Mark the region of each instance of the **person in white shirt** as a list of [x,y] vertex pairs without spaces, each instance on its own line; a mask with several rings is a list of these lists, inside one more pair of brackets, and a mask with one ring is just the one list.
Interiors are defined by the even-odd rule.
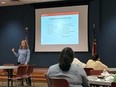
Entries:
[[105,70],[103,69],[108,70],[109,70],[108,66],[104,64],[100,61],[100,58],[98,54],[96,54],[92,56],[92,59],[89,59],[86,64],[86,68],[93,68],[95,70]]
[[82,67],[85,68],[86,64],[82,62],[77,58],[74,58],[72,63],[75,64],[77,64]]

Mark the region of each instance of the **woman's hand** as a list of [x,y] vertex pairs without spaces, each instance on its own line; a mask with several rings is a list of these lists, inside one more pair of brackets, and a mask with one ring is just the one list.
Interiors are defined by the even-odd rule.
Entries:
[[12,48],[12,52],[15,52],[15,50],[16,49]]

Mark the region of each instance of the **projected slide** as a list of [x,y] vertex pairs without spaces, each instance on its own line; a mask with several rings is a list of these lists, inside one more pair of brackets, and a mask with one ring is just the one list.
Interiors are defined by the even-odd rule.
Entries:
[[55,45],[60,44],[58,45],[67,44],[79,44],[79,12],[62,12],[60,13],[54,13],[42,14],[41,17],[41,45]]
[[65,6],[61,7],[39,8],[35,9],[35,52],[61,52],[61,50],[65,47],[70,47],[76,52],[88,52],[88,5],[78,5],[76,6]]

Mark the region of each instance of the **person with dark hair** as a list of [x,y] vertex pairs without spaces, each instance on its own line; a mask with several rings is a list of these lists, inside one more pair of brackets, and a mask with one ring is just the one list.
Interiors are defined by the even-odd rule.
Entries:
[[72,62],[74,58],[75,55],[74,54],[73,50],[69,47],[65,47],[62,51],[59,58],[59,63],[53,65],[49,67],[47,74],[48,78],[50,78],[57,77],[66,79],[69,83],[70,87],[89,87],[87,76],[83,68],[77,64],[73,64]]
[[95,70],[105,70],[103,69],[109,70],[109,68],[104,64],[100,61],[100,58],[98,54],[94,54],[96,55],[93,55],[91,59],[88,60],[86,64],[86,68],[93,68]]

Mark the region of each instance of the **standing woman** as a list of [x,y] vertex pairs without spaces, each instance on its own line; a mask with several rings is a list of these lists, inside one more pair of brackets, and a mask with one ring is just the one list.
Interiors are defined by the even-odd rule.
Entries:
[[[13,47],[12,51],[17,58],[18,58],[17,61],[17,65],[22,64],[26,64],[24,65],[28,64],[28,63],[30,59],[30,51],[28,43],[26,40],[22,40],[20,46],[18,50],[18,53],[16,53],[14,48]],[[27,80],[28,82],[29,87],[31,84],[31,79],[29,77]],[[22,84],[20,85],[23,85],[23,81]]]

